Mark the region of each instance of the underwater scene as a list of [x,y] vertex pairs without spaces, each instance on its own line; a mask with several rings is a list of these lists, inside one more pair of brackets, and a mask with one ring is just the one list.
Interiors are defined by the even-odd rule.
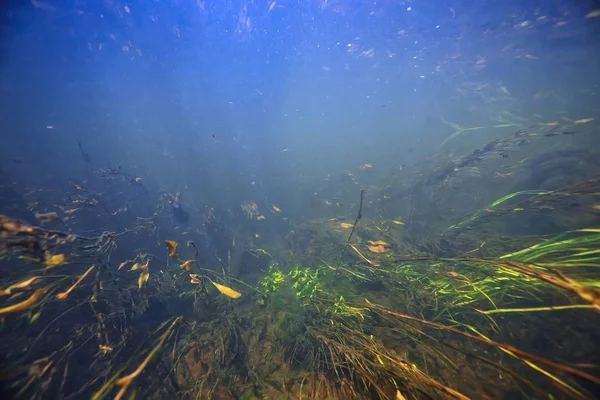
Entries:
[[600,399],[600,4],[590,0],[400,0],[396,1],[316,0],[8,0],[0,4],[0,394],[2,399],[174,399],[255,400]]

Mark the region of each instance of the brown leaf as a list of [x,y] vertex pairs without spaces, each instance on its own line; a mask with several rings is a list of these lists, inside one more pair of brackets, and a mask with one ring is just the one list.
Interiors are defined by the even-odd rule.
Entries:
[[370,251],[376,253],[384,253],[390,251],[391,249],[390,247],[379,244],[378,245],[368,246],[367,246]]
[[194,260],[188,260],[180,265],[180,267],[184,269],[189,272],[191,269],[191,267],[194,262]]
[[178,242],[170,240],[165,240],[165,243],[169,251],[169,256],[173,258],[175,258],[177,254],[176,253],[176,249],[178,245]]

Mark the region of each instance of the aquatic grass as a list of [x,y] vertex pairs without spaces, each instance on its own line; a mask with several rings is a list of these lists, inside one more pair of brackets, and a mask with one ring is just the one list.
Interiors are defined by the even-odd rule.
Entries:
[[502,344],[494,341],[490,339],[473,326],[459,322],[459,324],[476,333],[476,335],[461,331],[456,328],[400,313],[395,312],[367,301],[367,307],[374,310],[388,314],[403,320],[413,321],[440,330],[452,333],[498,349],[522,361],[527,365],[555,381],[559,383],[561,388],[565,389],[579,398],[584,397],[581,392],[540,367],[537,364],[565,373],[580,377],[596,384],[600,384],[600,378],[570,366],[558,363],[532,354],[521,350],[513,346]]
[[[472,229],[483,224],[507,215],[525,211],[542,213],[555,216],[562,212],[572,214],[573,203],[581,206],[581,212],[594,213],[589,200],[600,196],[600,191],[598,187],[600,182],[600,177],[591,178],[560,189],[551,191],[535,190],[528,190],[511,193],[493,202],[485,208],[478,210],[465,219],[452,225],[444,232],[444,236],[455,236],[465,229]],[[518,201],[503,208],[498,207],[518,197]]]
[[547,263],[539,262],[540,258],[548,256],[555,256],[552,258],[562,262],[549,263],[557,266],[564,264],[567,266],[579,266],[583,267],[590,266],[595,267],[600,265],[592,261],[598,261],[600,264],[600,256],[596,257],[578,258],[585,256],[600,254],[600,229],[596,228],[588,228],[569,231],[545,240],[539,243],[522,250],[503,255],[498,258],[503,259],[512,259],[530,263],[536,261],[537,265],[545,266]]
[[[598,383],[598,378],[558,356],[542,357],[523,351],[528,332],[552,313],[570,312],[584,322],[591,310],[600,309],[600,282],[595,269],[600,261],[600,229],[588,228],[543,238],[536,244],[515,250],[514,244],[486,248],[488,256],[437,257],[417,250],[412,238],[394,241],[393,250],[383,254],[364,253],[365,262],[349,251],[338,257],[345,238],[321,232],[308,250],[319,249],[319,253],[304,251],[277,273],[274,268],[256,283],[245,282],[243,277],[230,277],[228,261],[220,273],[193,262],[203,277],[215,277],[240,284],[263,296],[243,296],[235,302],[193,286],[194,307],[179,295],[189,290],[188,272],[155,256],[152,261],[163,265],[164,275],[155,273],[143,289],[111,267],[109,257],[117,236],[108,232],[90,241],[74,238],[70,273],[59,277],[43,276],[52,293],[64,290],[79,276],[89,260],[98,260],[94,281],[86,281],[68,298],[91,306],[69,319],[63,318],[69,305],[50,296],[43,298],[44,314],[34,323],[28,318],[10,318],[5,328],[28,339],[18,342],[29,350],[17,365],[24,374],[11,382],[23,395],[41,396],[48,388],[48,379],[63,376],[49,389],[53,392],[74,375],[67,365],[83,362],[85,355],[95,354],[89,374],[78,395],[106,398],[122,383],[117,397],[151,394],[157,398],[228,396],[250,393],[257,398],[265,386],[278,387],[277,397],[293,397],[292,387],[306,388],[307,376],[319,376],[324,386],[343,386],[347,398],[417,396],[464,398],[480,393],[461,384],[465,378],[518,390],[517,380],[531,386],[539,398],[553,396],[552,389],[534,387],[528,377],[539,377],[559,388],[567,397],[580,398],[586,395],[572,377]],[[559,192],[516,192],[489,205],[495,212],[484,211],[470,221],[485,222],[486,215],[497,216],[516,212],[513,202],[519,200],[531,210],[539,204],[560,208],[575,190]],[[33,228],[31,238],[21,233],[9,238],[17,256],[26,256],[40,264],[43,260],[15,239],[27,238],[51,242],[52,247],[63,246],[69,235]],[[384,239],[392,243],[391,236],[361,222],[351,238],[362,253],[366,241]],[[535,318],[522,320],[526,335],[495,314],[523,313]],[[166,316],[157,329],[156,304],[184,315]],[[484,365],[494,373],[505,372],[513,379],[495,380],[482,374]],[[458,254],[470,255],[449,235],[446,245]],[[8,279],[6,289],[22,281],[16,273]],[[195,367],[196,375],[171,377],[172,372],[182,373]],[[480,344],[495,349],[483,358],[479,352]],[[269,248],[269,263],[277,263],[277,253]],[[578,333],[572,331],[569,345],[577,345]],[[289,371],[289,375],[271,378],[278,369]],[[475,222],[461,225],[478,234]],[[171,381],[173,393],[159,392]],[[12,221],[2,220],[8,228],[15,229]],[[312,388],[312,396],[318,399],[319,388]],[[128,376],[122,377],[128,368],[137,368]],[[172,352],[161,351],[172,344]],[[571,304],[557,304],[566,298]]]
[[528,196],[535,197],[552,193],[548,191],[538,191],[528,190],[526,191],[521,191],[512,193],[501,198],[495,201],[489,205],[485,208],[477,211],[468,218],[458,223],[451,226],[447,229],[448,231],[454,229],[462,227],[476,220],[484,214],[492,212],[496,207],[509,201],[515,198],[522,196]]

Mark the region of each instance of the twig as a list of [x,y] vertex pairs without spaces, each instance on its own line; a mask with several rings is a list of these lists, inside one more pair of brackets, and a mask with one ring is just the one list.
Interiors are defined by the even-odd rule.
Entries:
[[343,258],[346,249],[355,231],[357,225],[359,221],[362,217],[362,210],[364,197],[365,193],[364,189],[361,189],[360,194],[360,202],[358,212],[353,225],[352,229],[346,242],[346,243],[342,249],[340,256],[340,263]]

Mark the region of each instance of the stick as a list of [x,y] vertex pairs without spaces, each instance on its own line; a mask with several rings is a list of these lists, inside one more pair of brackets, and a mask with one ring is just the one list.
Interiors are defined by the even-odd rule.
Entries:
[[353,225],[352,229],[346,242],[341,252],[340,257],[340,262],[341,262],[348,244],[350,241],[355,231],[355,229],[359,221],[362,217],[362,210],[365,193],[364,189],[361,189],[360,194],[360,202],[358,212]]

